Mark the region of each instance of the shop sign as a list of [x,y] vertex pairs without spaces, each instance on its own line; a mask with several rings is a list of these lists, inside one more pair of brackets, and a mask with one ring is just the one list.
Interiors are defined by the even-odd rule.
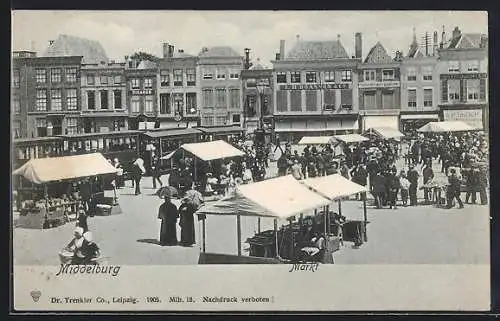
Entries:
[[457,74],[444,74],[440,75],[440,79],[444,80],[449,79],[482,79],[487,78],[487,73],[459,73]]
[[474,110],[444,110],[443,112],[444,120],[447,121],[456,121],[473,122],[482,121],[482,111],[481,109],[478,109]]
[[286,85],[280,85],[279,88],[281,90],[312,90],[333,89],[349,89],[349,84],[345,83],[330,83],[328,84],[308,84]]
[[383,88],[398,87],[400,86],[400,82],[398,81],[385,81],[383,82],[360,82],[358,85],[359,88]]
[[153,93],[153,91],[151,90],[132,90],[132,94],[135,95],[152,95]]

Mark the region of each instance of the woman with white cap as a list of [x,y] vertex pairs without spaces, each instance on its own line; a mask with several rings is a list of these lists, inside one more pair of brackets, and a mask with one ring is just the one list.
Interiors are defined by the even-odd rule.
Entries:
[[70,253],[74,254],[73,255],[71,260],[71,264],[82,264],[84,256],[82,252],[81,251],[84,241],[83,235],[84,233],[83,228],[77,226],[74,230],[74,237],[63,250],[63,252]]

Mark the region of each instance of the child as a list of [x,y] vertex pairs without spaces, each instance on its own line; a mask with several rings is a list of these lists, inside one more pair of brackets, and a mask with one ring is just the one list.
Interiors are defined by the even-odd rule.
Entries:
[[403,171],[401,171],[400,176],[400,182],[401,194],[402,202],[404,207],[407,207],[408,195],[409,191],[410,183],[405,172]]

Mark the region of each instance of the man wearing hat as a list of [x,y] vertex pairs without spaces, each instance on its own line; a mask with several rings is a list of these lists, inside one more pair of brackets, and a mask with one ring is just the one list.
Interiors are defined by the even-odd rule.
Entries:
[[457,175],[455,168],[452,168],[449,170],[450,174],[448,178],[449,186],[448,184],[447,199],[447,208],[450,209],[453,207],[452,204],[453,199],[456,199],[459,205],[459,208],[464,208],[463,204],[460,198],[461,190],[460,192],[461,184],[460,180]]
[[408,172],[408,179],[410,182],[409,192],[410,202],[410,206],[416,206],[417,204],[417,190],[419,174],[414,165],[411,165]]

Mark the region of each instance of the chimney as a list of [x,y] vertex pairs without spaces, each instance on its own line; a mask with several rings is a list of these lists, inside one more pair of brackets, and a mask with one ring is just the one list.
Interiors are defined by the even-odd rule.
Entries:
[[276,53],[275,60],[278,61],[279,61],[281,57],[280,58],[280,53]]
[[168,57],[171,58],[173,57],[175,47],[172,45],[168,45]]
[[362,57],[362,34],[359,32],[358,31],[355,35],[355,58],[357,58],[361,59]]
[[280,59],[278,60],[284,60],[285,58],[285,40],[280,40],[280,44],[279,55]]
[[208,52],[208,48],[207,47],[203,47],[202,49],[202,53]]
[[49,45],[54,45],[52,44],[56,41],[52,40],[49,40]]
[[456,26],[452,33],[452,38],[455,39],[461,36],[461,32],[459,28],[457,27]]
[[249,48],[245,48],[244,50],[245,54],[244,65],[244,69],[248,70],[250,67],[251,66],[250,61],[250,50]]
[[184,53],[184,50],[182,49],[178,49],[179,54],[180,53]]
[[445,27],[443,24],[442,28],[442,32],[441,39],[440,47],[441,49],[444,48],[446,42],[446,38]]
[[163,43],[162,45],[163,51],[162,49],[163,54],[163,58],[168,58],[169,56],[169,45],[170,47],[169,43]]
[[434,57],[437,53],[438,43],[438,35],[437,31],[434,31],[433,38],[433,49],[432,54]]

